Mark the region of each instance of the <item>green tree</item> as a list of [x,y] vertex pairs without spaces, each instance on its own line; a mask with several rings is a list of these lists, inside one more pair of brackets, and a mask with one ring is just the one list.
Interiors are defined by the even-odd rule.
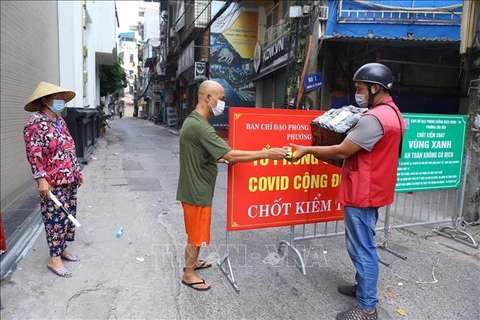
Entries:
[[126,75],[123,67],[122,66],[122,59],[119,57],[117,57],[114,65],[100,65],[100,96],[104,96],[115,93],[117,90],[122,89],[127,87],[128,83]]

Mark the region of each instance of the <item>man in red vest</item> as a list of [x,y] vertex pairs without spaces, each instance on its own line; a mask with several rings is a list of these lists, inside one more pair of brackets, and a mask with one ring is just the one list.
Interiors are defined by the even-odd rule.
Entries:
[[379,63],[368,63],[359,68],[353,78],[356,90],[355,99],[359,107],[369,108],[341,144],[330,146],[305,146],[293,145],[297,150],[291,161],[296,161],[308,153],[320,158],[344,159],[339,197],[339,201],[344,205],[344,218],[347,250],[356,270],[356,285],[338,287],[340,293],[358,298],[358,305],[337,315],[336,319],[377,319],[377,286],[379,270],[378,259],[374,237],[379,207],[393,203],[398,163],[404,130],[404,124],[400,111],[393,102],[389,92],[393,84],[392,74],[389,68]]

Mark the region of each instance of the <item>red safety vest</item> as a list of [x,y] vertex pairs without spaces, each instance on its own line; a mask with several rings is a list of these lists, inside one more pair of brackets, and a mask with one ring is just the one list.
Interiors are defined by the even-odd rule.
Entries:
[[[399,155],[399,146],[401,138],[399,126],[401,126],[403,136],[404,128],[404,123],[400,112],[390,98],[389,97],[363,115],[374,115],[382,125],[384,133],[383,137],[376,143],[371,152],[362,149],[352,156],[345,160],[342,171],[342,177],[339,195],[339,201],[345,206],[362,207],[381,207],[390,204],[394,201],[394,193],[397,175],[397,171]],[[393,105],[393,108],[385,104]]]

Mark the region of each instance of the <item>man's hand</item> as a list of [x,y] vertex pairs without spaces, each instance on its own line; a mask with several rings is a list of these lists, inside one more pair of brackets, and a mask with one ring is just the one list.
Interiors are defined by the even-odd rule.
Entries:
[[291,143],[289,144],[296,149],[296,153],[287,161],[295,162],[297,161],[307,154],[308,148],[307,146],[303,146]]
[[38,178],[37,181],[39,193],[48,199],[50,199],[49,193],[51,189],[51,187],[50,185],[45,178]]
[[84,180],[83,175],[79,178],[78,182],[78,186],[79,188],[82,184],[83,186]]
[[267,150],[269,159],[278,160],[286,159],[289,152],[287,149],[281,148],[271,148]]

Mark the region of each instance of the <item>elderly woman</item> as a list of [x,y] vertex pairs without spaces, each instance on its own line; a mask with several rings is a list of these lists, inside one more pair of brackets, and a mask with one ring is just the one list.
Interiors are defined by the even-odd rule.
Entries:
[[64,265],[62,260],[77,262],[81,259],[77,255],[67,252],[67,241],[74,241],[75,235],[75,228],[64,212],[54,204],[49,195],[50,190],[70,212],[74,217],[76,213],[77,188],[83,183],[83,179],[75,151],[75,145],[64,120],[60,115],[65,107],[66,103],[75,97],[75,93],[68,90],[46,82],[41,82],[32,94],[24,107],[25,111],[34,112],[29,118],[24,129],[24,136],[27,159],[31,166],[33,177],[37,182],[41,200],[41,211],[46,233],[47,242],[50,250],[50,258],[47,264],[47,268],[60,277],[71,277],[72,273]]

